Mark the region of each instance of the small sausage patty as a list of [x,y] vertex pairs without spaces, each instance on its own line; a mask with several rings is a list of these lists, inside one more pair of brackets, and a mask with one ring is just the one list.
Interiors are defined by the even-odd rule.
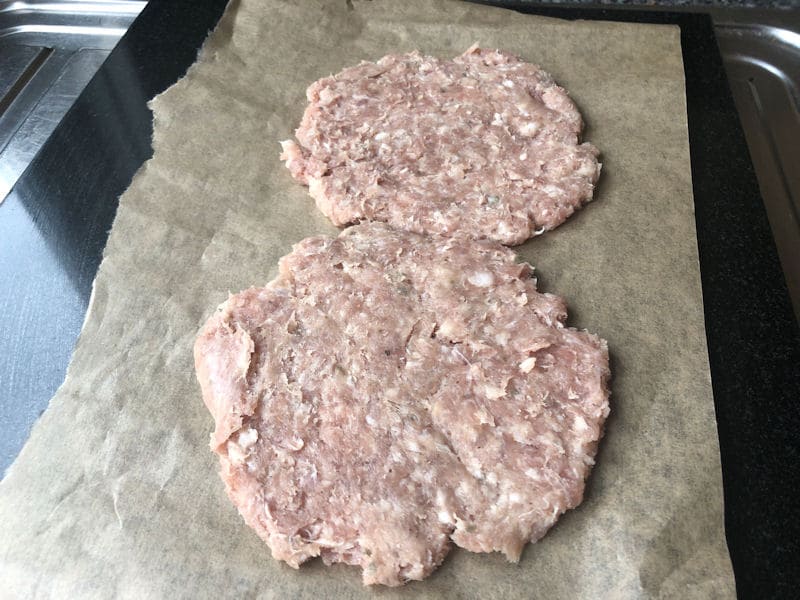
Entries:
[[591,198],[600,170],[595,146],[578,141],[584,124],[575,105],[548,73],[505,52],[474,47],[452,60],[441,60],[416,53],[386,56],[375,63],[366,62],[311,84],[307,92],[309,102],[294,141],[283,142],[283,158],[295,179],[307,185],[320,210],[338,226],[366,220],[378,220],[407,231],[448,235],[458,234],[514,245],[560,224]]

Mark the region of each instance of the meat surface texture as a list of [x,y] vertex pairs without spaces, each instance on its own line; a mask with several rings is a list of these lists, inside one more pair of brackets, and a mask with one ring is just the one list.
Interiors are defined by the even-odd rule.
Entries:
[[313,557],[362,567],[364,584],[396,585],[425,578],[441,563],[453,542],[473,552],[499,551],[515,562],[526,543],[541,538],[563,512],[579,504],[608,412],[608,355],[606,343],[594,335],[564,326],[567,311],[561,297],[537,292],[530,265],[516,263],[514,252],[494,242],[419,235],[372,223],[351,227],[336,238],[305,238],[280,263],[280,275],[264,288],[252,288],[230,297],[205,324],[195,342],[196,369],[205,402],[216,422],[211,447],[219,454],[226,491],[246,521],[271,548],[273,556],[295,567]]
[[448,235],[460,234],[513,245],[558,226],[582,205],[591,200],[600,169],[595,146],[578,141],[584,124],[574,103],[546,72],[505,52],[474,47],[453,60],[441,60],[416,53],[386,56],[375,63],[367,62],[315,82],[306,90],[309,103],[293,141],[284,141],[282,157],[295,179],[307,185],[320,210],[338,226],[375,219],[407,231]]

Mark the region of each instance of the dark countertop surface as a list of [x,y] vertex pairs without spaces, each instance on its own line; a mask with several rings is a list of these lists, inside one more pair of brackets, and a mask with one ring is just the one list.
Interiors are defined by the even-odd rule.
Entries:
[[[693,176],[706,325],[722,459],[726,507],[726,531],[740,598],[794,598],[800,586],[800,467],[800,339],[750,159],[717,50],[710,21],[707,15],[597,9],[579,9],[507,2],[522,10],[566,18],[596,18],[679,23],[682,29]],[[0,470],[9,465],[62,379],[88,304],[93,280],[119,199],[136,170],[150,155],[151,116],[145,102],[177,80],[194,60],[198,48],[223,11],[225,1],[152,0],[75,104],[0,209],[0,279],[4,292],[0,297]]]

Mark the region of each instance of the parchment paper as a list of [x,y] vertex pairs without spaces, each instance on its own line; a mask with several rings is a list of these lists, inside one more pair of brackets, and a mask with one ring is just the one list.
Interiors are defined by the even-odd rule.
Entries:
[[[155,156],[143,166],[122,198],[94,289],[93,300],[66,379],[0,487],[1,596],[77,598],[257,597],[262,598],[414,597],[483,598],[714,598],[734,595],[733,578],[725,543],[719,454],[707,361],[694,221],[679,30],[675,27],[597,22],[563,22],[462,3],[396,2],[292,2],[235,0],[187,76],[153,101]],[[226,497],[207,441],[212,425],[194,378],[191,349],[196,330],[228,292],[267,282],[275,275],[277,260],[306,235],[336,232],[279,161],[278,141],[290,137],[305,107],[304,89],[310,82],[362,60],[414,49],[448,58],[476,42],[514,52],[550,71],[580,105],[589,127],[585,136],[602,150],[604,167],[596,201],[563,226],[520,247],[521,257],[536,265],[542,289],[567,296],[572,325],[587,328],[609,340],[613,364],[612,412],[583,506],[566,514],[543,540],[527,548],[518,566],[497,555],[473,554],[457,548],[429,580],[393,590],[361,588],[359,569],[311,562],[298,572],[272,559],[267,548],[243,522]]]

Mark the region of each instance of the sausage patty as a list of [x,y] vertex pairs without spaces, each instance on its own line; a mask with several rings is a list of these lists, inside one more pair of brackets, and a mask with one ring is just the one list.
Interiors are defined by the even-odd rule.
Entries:
[[442,561],[453,543],[475,552],[499,551],[516,562],[524,545],[541,537],[564,511],[579,504],[608,411],[608,356],[606,343],[594,335],[564,326],[567,311],[561,297],[537,292],[530,265],[516,263],[514,252],[493,242],[418,235],[371,222],[350,228],[337,237],[308,237],[280,262],[280,275],[264,288],[252,288],[230,297],[205,324],[195,343],[195,362],[204,400],[216,422],[211,446],[219,454],[228,494],[247,522],[269,544],[274,557],[296,567],[312,557],[361,566],[364,584],[398,585],[409,579],[423,579]]
[[294,141],[283,142],[283,157],[294,178],[307,185],[320,210],[337,225],[375,219],[408,231],[449,235],[459,234],[513,245],[559,225],[591,198],[600,170],[595,146],[578,141],[584,124],[575,105],[548,73],[505,52],[474,47],[452,60],[441,60],[416,53],[386,56],[375,63],[367,62],[316,82],[307,89],[308,105]]

